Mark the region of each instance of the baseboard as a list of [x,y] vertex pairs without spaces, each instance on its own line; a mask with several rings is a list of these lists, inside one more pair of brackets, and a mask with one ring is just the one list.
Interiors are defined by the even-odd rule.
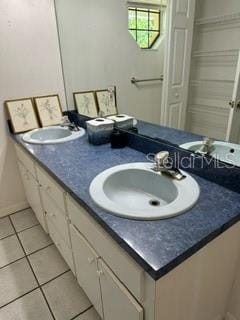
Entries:
[[237,320],[231,313],[227,313],[224,320]]
[[8,207],[2,208],[0,210],[0,217],[3,217],[16,212],[19,211],[23,210],[30,207],[29,206],[29,205],[27,201],[22,201],[24,202],[20,202]]

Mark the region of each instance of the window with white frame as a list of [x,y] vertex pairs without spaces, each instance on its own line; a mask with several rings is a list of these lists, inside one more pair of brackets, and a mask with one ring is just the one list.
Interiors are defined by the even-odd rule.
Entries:
[[145,49],[149,49],[153,48],[157,41],[163,33],[164,17],[165,10],[166,6],[159,6],[148,4],[150,5],[142,5],[141,2],[137,3],[131,2],[131,5],[128,6],[128,29],[130,33],[137,43],[140,48]]

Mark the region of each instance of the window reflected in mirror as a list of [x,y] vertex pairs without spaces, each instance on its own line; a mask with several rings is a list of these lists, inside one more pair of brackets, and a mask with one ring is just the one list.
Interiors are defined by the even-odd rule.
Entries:
[[145,49],[151,49],[159,38],[161,34],[161,9],[144,8],[138,7],[128,7],[128,28],[130,33],[137,43],[140,48]]

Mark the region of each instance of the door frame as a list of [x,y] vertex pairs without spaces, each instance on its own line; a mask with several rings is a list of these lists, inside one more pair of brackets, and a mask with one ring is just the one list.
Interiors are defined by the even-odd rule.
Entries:
[[[164,72],[163,70],[164,78],[162,88],[161,114],[160,124],[164,126],[171,126],[169,119],[169,113],[170,81],[170,74],[169,70],[171,70],[170,65],[170,58],[173,54],[174,49],[172,45],[173,38],[173,34],[171,31],[171,27],[174,7],[175,9],[178,5],[178,1],[182,0],[167,0],[167,30],[165,38],[165,43],[164,66]],[[187,103],[181,109],[181,121],[179,121],[178,129],[184,130],[186,122],[187,110]],[[187,83],[187,88],[185,87],[186,92],[185,93],[188,102],[188,94],[190,74],[191,64],[191,58],[192,54],[190,54],[188,58],[190,60],[186,63],[189,65],[189,71],[185,74],[185,78],[183,82]],[[188,0],[193,2],[194,8],[193,17],[192,36],[190,40],[191,42],[191,53],[192,51],[192,44],[194,28],[195,6],[196,0]],[[178,98],[178,93],[175,93],[176,101]],[[175,63],[175,70],[179,66]]]
[[229,103],[231,107],[231,109],[229,113],[228,126],[227,125],[226,141],[235,143],[239,143],[240,137],[240,126],[238,126],[238,123],[240,123],[240,104],[239,106],[240,100],[240,49],[239,51],[238,60],[236,70],[232,99]]

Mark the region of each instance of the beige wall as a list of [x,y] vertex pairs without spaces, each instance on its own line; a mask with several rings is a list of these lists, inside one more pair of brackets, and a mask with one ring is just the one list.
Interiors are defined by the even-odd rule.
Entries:
[[0,200],[0,216],[13,212],[26,206],[26,202],[24,193],[17,168],[15,156],[12,144],[10,140],[6,124],[3,104],[4,100],[53,93],[59,93],[64,107],[65,107],[65,102],[60,57],[53,0],[0,0],[0,107]]

